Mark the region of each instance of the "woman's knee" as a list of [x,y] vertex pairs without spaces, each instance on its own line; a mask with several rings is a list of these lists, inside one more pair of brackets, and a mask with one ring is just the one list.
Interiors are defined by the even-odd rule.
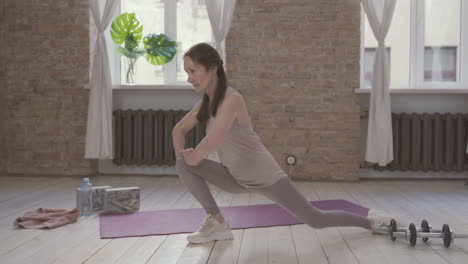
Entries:
[[183,158],[180,158],[176,160],[176,162],[175,166],[177,173],[178,171],[185,172],[193,172],[197,170],[200,170],[201,166],[203,163],[199,165],[194,166],[190,165],[187,164]]
[[177,160],[175,166],[176,172],[181,180],[184,182],[189,179],[198,178],[200,178],[194,170],[195,167],[193,166],[188,165],[184,160],[185,159],[181,158]]
[[180,178],[188,174],[189,172],[189,167],[185,162],[183,158],[180,158],[176,160],[175,169]]
[[181,167],[184,167],[186,165],[183,158],[178,158],[176,159],[175,168],[177,169]]

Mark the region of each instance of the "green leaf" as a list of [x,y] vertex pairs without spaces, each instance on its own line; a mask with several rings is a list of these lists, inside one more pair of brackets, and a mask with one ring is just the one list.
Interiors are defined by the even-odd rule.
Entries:
[[119,45],[123,44],[127,39],[131,35],[132,35],[137,44],[141,41],[142,37],[143,26],[141,25],[139,20],[135,17],[135,13],[123,13],[114,19],[111,25],[111,36],[114,42]]
[[138,47],[138,43],[135,39],[133,34],[129,34],[126,39],[124,45],[124,47],[128,50],[132,51],[136,49]]
[[146,52],[146,58],[148,62],[154,65],[162,65],[170,62],[173,58],[177,51],[177,45],[175,41],[173,41],[167,36],[163,34],[150,34],[145,36],[143,40],[144,45],[144,49]]
[[129,50],[125,48],[119,46],[117,50],[119,54],[128,58],[135,59],[139,58],[141,56],[145,54],[144,50],[137,50],[139,49],[133,50]]

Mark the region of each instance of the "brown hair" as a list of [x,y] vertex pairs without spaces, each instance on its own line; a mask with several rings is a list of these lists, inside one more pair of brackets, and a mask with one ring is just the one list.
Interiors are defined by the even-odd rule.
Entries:
[[206,122],[210,117],[210,110],[212,116],[216,116],[217,110],[220,104],[224,98],[227,88],[227,80],[225,72],[223,66],[223,62],[218,53],[213,47],[208,44],[204,43],[199,43],[190,48],[185,54],[184,58],[188,56],[196,63],[204,66],[207,71],[213,67],[217,67],[217,72],[218,80],[215,91],[213,96],[213,100],[214,101],[210,102],[209,97],[205,94],[202,100],[201,105],[197,114],[197,118],[199,122]]

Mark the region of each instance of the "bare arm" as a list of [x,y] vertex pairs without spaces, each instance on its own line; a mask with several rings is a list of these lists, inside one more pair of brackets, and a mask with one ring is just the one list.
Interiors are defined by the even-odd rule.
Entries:
[[231,126],[237,116],[238,110],[240,107],[244,107],[242,96],[239,94],[234,93],[227,96],[224,100],[219,109],[215,120],[212,127],[209,132],[201,142],[200,142],[189,156],[185,157],[185,162],[189,165],[193,166],[197,165],[210,154],[215,151],[218,146],[221,142],[226,133]]
[[196,117],[201,103],[199,102],[194,106],[192,110],[183,117],[174,127],[172,131],[172,135],[173,145],[175,153],[176,159],[181,157],[180,151],[185,149],[185,137],[188,132],[198,123],[197,117]]

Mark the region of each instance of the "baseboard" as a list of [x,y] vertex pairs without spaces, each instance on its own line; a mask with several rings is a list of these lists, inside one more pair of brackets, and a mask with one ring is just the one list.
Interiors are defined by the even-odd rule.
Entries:
[[361,179],[463,179],[468,179],[468,171],[459,172],[443,171],[436,172],[432,171],[386,171],[388,170],[383,171],[372,169],[367,168],[359,169],[359,175]]

